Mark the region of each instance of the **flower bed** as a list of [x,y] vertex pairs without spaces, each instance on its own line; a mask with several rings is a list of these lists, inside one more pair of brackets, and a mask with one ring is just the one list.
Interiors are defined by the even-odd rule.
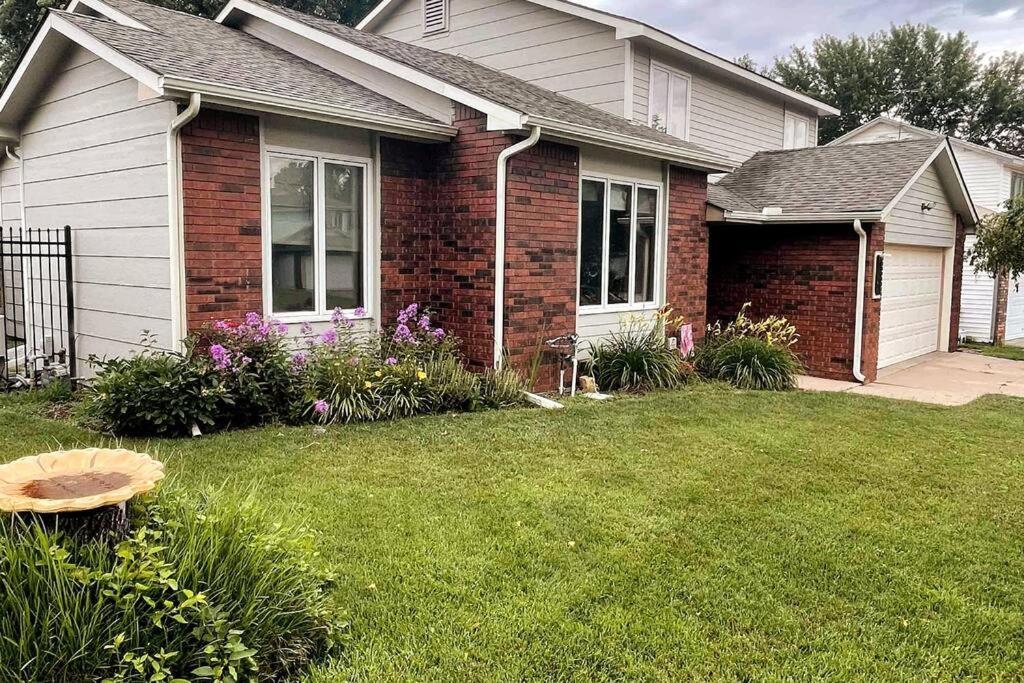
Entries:
[[511,367],[478,376],[466,369],[459,353],[459,342],[433,321],[431,315],[414,303],[400,311],[393,325],[374,333],[356,329],[355,319],[366,315],[358,308],[351,317],[339,309],[333,313],[330,327],[317,335],[309,324],[302,325],[298,340],[291,336],[288,326],[250,312],[242,322],[219,321],[190,336],[185,354],[147,352],[128,359],[91,360],[99,369],[82,412],[97,428],[117,434],[174,436],[278,421],[322,424],[382,420],[446,411],[504,407],[520,403],[524,382]]

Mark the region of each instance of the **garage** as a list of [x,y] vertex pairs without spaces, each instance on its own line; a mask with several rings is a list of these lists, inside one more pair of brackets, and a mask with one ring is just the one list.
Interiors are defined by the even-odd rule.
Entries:
[[1024,338],[1024,276],[1015,282],[1010,282],[1008,290],[1005,339],[1009,341]]
[[880,369],[939,349],[942,305],[944,249],[901,246],[887,246],[885,252],[882,280],[878,364]]

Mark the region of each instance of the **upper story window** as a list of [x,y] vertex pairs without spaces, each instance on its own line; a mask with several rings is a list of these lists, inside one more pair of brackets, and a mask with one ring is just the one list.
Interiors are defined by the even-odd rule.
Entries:
[[1011,198],[1024,195],[1024,172],[1011,172],[1011,183],[1010,194]]
[[426,35],[446,31],[448,27],[448,4],[449,0],[423,0],[423,34]]
[[798,149],[810,146],[808,141],[809,135],[810,122],[808,118],[787,112],[785,115],[784,126],[784,142],[783,149]]
[[691,79],[688,75],[659,64],[652,62],[650,81],[649,125],[656,129],[685,140],[688,136]]
[[580,226],[579,306],[584,307],[605,307],[613,309],[642,308],[655,305],[658,285],[656,275],[660,246],[659,188],[640,183],[594,178],[582,180],[581,191]]
[[270,292],[269,297],[271,314],[309,318],[329,315],[336,307],[348,310],[368,306],[367,296],[368,286],[367,245],[369,234],[367,184],[368,160],[339,159],[282,151],[271,151],[268,156],[268,184],[266,198],[270,225],[268,251]]

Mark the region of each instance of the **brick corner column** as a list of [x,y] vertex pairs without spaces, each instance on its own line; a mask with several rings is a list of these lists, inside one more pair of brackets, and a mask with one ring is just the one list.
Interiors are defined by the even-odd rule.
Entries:
[[261,192],[259,121],[255,116],[215,110],[204,110],[181,131],[182,185],[184,235],[185,291],[188,329],[193,330],[215,319],[240,319],[249,311],[263,312],[262,285]]
[[953,250],[953,272],[951,296],[951,310],[949,328],[948,351],[952,352],[957,350],[959,342],[959,328],[961,311],[962,287],[965,251],[966,231],[961,215],[957,214],[956,219],[956,227],[955,242]]
[[666,304],[674,310],[674,315],[682,315],[687,323],[692,324],[694,337],[699,339],[703,338],[707,321],[707,304],[709,245],[708,225],[706,221],[707,177],[705,173],[672,166],[669,175],[667,235]]
[[[873,286],[875,275],[875,253],[884,250],[885,240],[885,223],[874,223],[866,229],[868,233],[865,274],[864,313],[862,334],[861,369],[868,383],[873,382],[877,379],[878,366],[881,300],[873,298]],[[852,376],[852,366],[850,370]]]

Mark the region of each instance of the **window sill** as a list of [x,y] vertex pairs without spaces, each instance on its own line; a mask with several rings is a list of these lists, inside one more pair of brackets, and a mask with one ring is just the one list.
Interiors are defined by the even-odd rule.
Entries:
[[[310,324],[331,322],[334,313],[328,313],[324,314],[311,312],[307,313],[302,312],[296,313],[276,313],[270,312],[266,317],[278,322],[290,324],[295,324],[310,323]],[[352,322],[373,321],[373,316],[368,314],[363,316],[356,317],[353,313],[354,309],[342,311]]]
[[640,304],[620,304],[603,306],[599,305],[579,306],[579,315],[594,315],[610,313],[636,313],[650,311],[656,311],[661,307],[656,303],[651,302]]

